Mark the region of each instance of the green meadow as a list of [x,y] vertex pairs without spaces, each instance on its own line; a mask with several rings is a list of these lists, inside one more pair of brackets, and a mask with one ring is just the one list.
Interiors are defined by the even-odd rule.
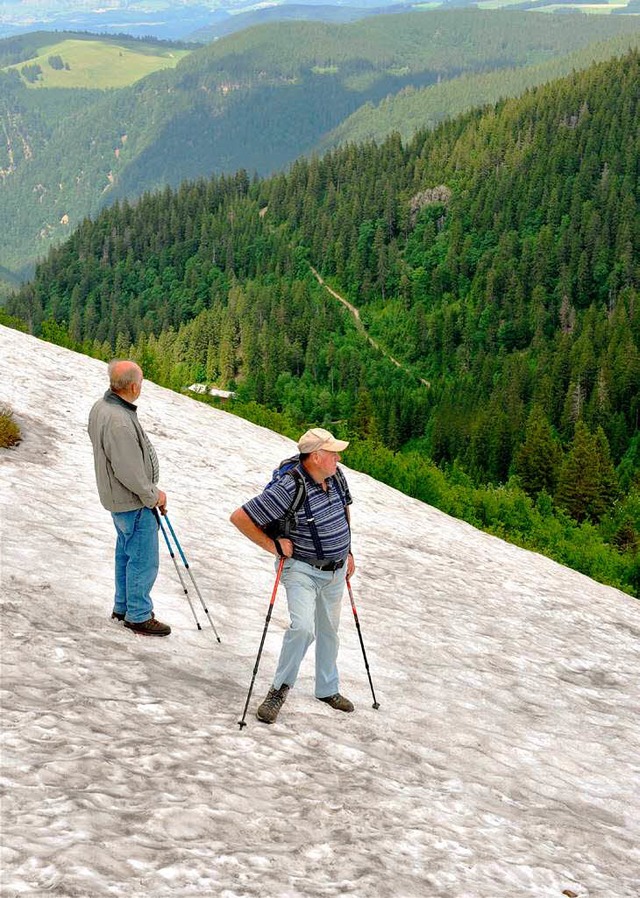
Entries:
[[[157,45],[132,42],[117,43],[113,41],[66,39],[43,48],[41,53],[25,62],[7,67],[3,71],[16,70],[20,72],[24,65],[39,65],[42,70],[41,76],[33,83],[25,81],[30,88],[89,88],[100,89],[125,87],[158,70],[175,67],[190,51],[185,49],[163,48]],[[49,59],[58,56],[65,64],[65,68],[57,69],[51,66]]]

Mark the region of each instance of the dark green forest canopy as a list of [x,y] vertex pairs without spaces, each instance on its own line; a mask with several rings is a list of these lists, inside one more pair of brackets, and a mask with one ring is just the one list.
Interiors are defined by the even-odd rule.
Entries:
[[[396,134],[380,144],[349,145],[318,159],[299,160],[286,174],[260,180],[242,172],[144,196],[136,206],[120,203],[87,222],[37,269],[35,280],[16,295],[8,310],[26,319],[36,333],[68,333],[74,344],[96,354],[135,351],[150,377],[177,388],[199,379],[237,390],[238,398],[284,412],[296,426],[322,422],[382,449],[433,460],[472,484],[503,484],[515,476],[535,503],[551,501],[577,522],[600,523],[609,542],[637,554],[639,530],[640,305],[638,301],[640,216],[638,208],[640,56],[635,52],[421,133],[405,145]],[[357,306],[370,334],[405,365],[400,369],[369,345],[343,306],[321,289],[310,273],[310,264]],[[385,456],[376,477],[400,462]]]

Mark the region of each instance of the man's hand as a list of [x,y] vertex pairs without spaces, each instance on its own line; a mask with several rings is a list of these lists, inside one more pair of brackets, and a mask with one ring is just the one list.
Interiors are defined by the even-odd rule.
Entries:
[[[294,547],[292,541],[286,538],[279,538],[277,542],[279,545],[283,556],[289,558],[293,556]],[[276,540],[274,540],[274,554],[280,555],[277,549]]]
[[350,579],[353,575],[356,568],[355,561],[354,557],[350,551],[347,560],[347,567],[346,576]]
[[158,499],[156,505],[163,517],[166,513],[167,499],[166,493],[159,489],[158,492]]
[[[240,507],[233,512],[230,517],[231,522],[246,537],[266,551],[277,556],[278,552],[274,540],[253,522],[244,509]],[[280,540],[284,557],[292,557],[293,553],[293,545],[291,541],[284,538]]]

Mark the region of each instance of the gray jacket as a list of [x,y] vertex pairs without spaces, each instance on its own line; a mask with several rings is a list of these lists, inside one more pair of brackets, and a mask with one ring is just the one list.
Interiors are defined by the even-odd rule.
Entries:
[[89,416],[88,431],[93,447],[96,480],[101,503],[110,512],[121,512],[134,510],[146,506],[152,509],[157,503],[159,492],[156,486],[158,479],[157,457],[137,418],[136,406],[127,402],[109,389],[93,406]]

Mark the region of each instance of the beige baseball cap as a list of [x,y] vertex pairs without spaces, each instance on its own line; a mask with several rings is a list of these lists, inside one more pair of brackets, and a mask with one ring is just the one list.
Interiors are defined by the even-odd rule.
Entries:
[[300,438],[298,442],[298,448],[301,453],[309,453],[320,450],[336,452],[340,452],[347,448],[350,442],[336,439],[328,430],[320,428],[313,428],[304,433]]

